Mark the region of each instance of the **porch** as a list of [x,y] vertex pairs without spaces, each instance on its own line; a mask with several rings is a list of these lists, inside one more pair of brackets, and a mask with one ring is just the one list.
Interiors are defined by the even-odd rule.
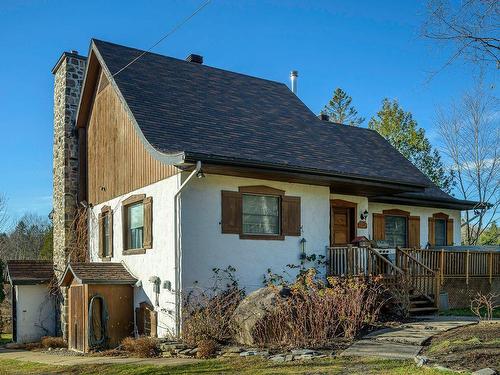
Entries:
[[500,251],[495,250],[487,251],[449,248],[445,249],[422,249],[412,248],[376,249],[369,246],[363,247],[349,245],[341,247],[327,247],[327,274],[331,276],[354,275],[381,276],[384,283],[390,288],[400,288],[406,285],[410,292],[410,313],[415,314],[435,312],[440,309],[440,297],[442,290],[451,295],[449,304],[455,307],[469,307],[471,302],[466,299],[473,297],[479,291],[485,293],[499,290],[500,276]]

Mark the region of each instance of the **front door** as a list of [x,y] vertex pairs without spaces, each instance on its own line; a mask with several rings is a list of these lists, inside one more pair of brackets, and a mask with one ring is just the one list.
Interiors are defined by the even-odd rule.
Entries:
[[339,246],[348,244],[351,240],[351,226],[350,228],[351,219],[350,208],[342,207],[331,207],[331,246]]

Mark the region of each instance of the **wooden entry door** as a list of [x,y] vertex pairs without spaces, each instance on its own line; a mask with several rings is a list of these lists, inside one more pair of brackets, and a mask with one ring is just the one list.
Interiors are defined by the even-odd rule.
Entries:
[[332,237],[332,246],[336,246],[345,245],[350,243],[350,234],[351,230],[350,225],[351,220],[350,215],[350,209],[348,208],[332,207],[331,229]]
[[330,221],[330,246],[345,246],[350,243],[356,236],[356,220],[357,204],[355,203],[337,199],[331,200]]

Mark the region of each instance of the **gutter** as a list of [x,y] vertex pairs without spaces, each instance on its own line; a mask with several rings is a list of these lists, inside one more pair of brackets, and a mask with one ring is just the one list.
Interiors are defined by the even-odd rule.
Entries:
[[191,179],[201,171],[201,161],[197,161],[195,168],[180,186],[174,195],[174,236],[175,258],[175,322],[176,326],[175,333],[177,337],[180,337],[181,327],[181,314],[182,294],[181,271],[182,271],[181,267],[182,255],[181,251],[179,215],[180,207],[180,194],[187,185]]

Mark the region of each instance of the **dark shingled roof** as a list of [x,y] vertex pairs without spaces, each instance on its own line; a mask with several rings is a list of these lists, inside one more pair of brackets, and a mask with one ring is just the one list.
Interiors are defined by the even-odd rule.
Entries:
[[70,281],[68,277],[70,273],[82,284],[133,284],[138,280],[132,276],[122,263],[97,262],[95,263],[71,263],[67,268],[62,280],[62,284],[65,285]]
[[[376,132],[368,129],[328,124],[320,120],[282,83],[266,80],[152,53],[148,53],[114,77],[116,83],[147,141],[158,151],[167,154],[183,153],[188,157],[192,155],[200,160],[217,158],[225,160],[268,165],[326,174],[364,178],[417,186],[428,186],[430,181],[382,137]],[[97,40],[92,40],[111,74],[116,73],[143,51]]]
[[31,284],[40,284],[49,282],[54,277],[53,264],[51,261],[34,260],[8,260],[7,263],[6,272],[7,280],[14,285]]

